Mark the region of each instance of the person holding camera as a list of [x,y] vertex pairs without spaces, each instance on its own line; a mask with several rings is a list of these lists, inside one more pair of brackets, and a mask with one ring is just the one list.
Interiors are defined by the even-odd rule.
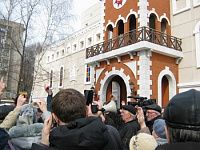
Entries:
[[[53,98],[50,105],[51,109],[52,115],[49,119],[45,120],[44,125],[42,132],[42,138],[40,144],[34,143],[31,145],[33,150],[53,149],[66,150],[64,149],[71,150],[86,150],[90,149],[101,150],[109,150],[113,149],[118,150],[123,150],[119,148],[119,147],[117,142],[99,116],[94,116],[91,111],[91,104],[88,106],[86,106],[86,101],[84,96],[78,91],[74,89],[65,89],[58,92]],[[53,120],[57,123],[56,127],[52,128]],[[101,111],[96,114],[100,115]],[[95,102],[93,103],[100,104]],[[98,108],[101,109],[101,106]]]
[[136,119],[137,119],[136,116],[137,109],[131,105],[122,105],[122,109],[119,111],[121,112],[121,116],[125,124],[124,125],[119,131],[122,142],[124,149],[124,150],[128,150],[129,148],[129,142],[132,137],[132,136],[136,135],[139,130],[140,130],[140,126]]

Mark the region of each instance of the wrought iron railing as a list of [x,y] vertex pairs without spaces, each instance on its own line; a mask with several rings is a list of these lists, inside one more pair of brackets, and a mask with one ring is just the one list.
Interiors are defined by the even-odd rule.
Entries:
[[92,57],[104,53],[120,48],[126,46],[137,43],[142,41],[146,41],[164,46],[177,50],[182,51],[181,45],[182,43],[181,39],[175,37],[155,30],[147,27],[140,27],[140,28],[133,30],[129,32],[113,38],[109,40],[97,44],[90,47],[86,48],[86,58]]

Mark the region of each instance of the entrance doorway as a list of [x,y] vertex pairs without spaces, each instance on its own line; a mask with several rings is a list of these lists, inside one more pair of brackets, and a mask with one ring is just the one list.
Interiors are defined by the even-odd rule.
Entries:
[[122,100],[123,101],[127,102],[126,101],[127,99],[127,95],[126,86],[123,79],[119,76],[117,75],[113,77],[109,82],[106,92],[106,99],[107,97],[106,101],[109,101],[111,99],[110,96],[112,94],[116,97],[117,103],[117,108],[120,108]]

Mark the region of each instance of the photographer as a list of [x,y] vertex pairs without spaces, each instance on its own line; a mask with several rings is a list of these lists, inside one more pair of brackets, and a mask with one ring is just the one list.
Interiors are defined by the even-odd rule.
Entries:
[[[114,137],[110,133],[108,129],[105,125],[101,120],[99,116],[94,116],[91,111],[91,103],[87,107],[86,104],[85,97],[78,91],[74,89],[65,89],[58,92],[53,98],[51,102],[51,107],[52,115],[49,119],[45,120],[42,135],[41,143],[39,144],[34,143],[32,146],[32,150],[51,149],[56,149],[63,150],[67,149],[69,150],[76,149],[80,149],[84,150],[88,149],[103,150],[110,150],[112,149],[119,150],[118,144]],[[52,129],[53,117],[58,125]],[[98,112],[98,115],[101,113],[102,112]]]

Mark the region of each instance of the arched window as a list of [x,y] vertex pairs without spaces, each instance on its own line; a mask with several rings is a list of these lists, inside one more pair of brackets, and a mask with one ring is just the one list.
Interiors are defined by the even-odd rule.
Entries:
[[108,40],[113,38],[113,27],[110,25],[109,24],[108,31]]
[[129,31],[136,29],[136,19],[135,15],[131,15],[129,25]]
[[50,75],[50,88],[53,88],[53,70],[51,68]]
[[129,44],[137,43],[136,42],[136,31],[134,31],[136,28],[136,19],[135,15],[131,15],[129,21],[129,32],[130,30],[129,35]]
[[155,23],[155,19],[154,15],[151,14],[149,18],[149,27],[153,29],[155,29],[156,28]]
[[150,34],[149,32],[150,36],[149,34],[150,42],[155,42],[156,38],[155,40],[155,28],[156,30],[155,21],[155,16],[151,14],[149,18],[149,22]]
[[85,81],[86,83],[90,83],[91,81],[91,65],[87,64],[86,67],[86,77]]
[[118,35],[124,34],[124,24],[122,20],[119,21],[118,30]]
[[59,83],[59,87],[63,87],[63,83],[64,75],[64,67],[62,66],[61,65],[60,70]]

